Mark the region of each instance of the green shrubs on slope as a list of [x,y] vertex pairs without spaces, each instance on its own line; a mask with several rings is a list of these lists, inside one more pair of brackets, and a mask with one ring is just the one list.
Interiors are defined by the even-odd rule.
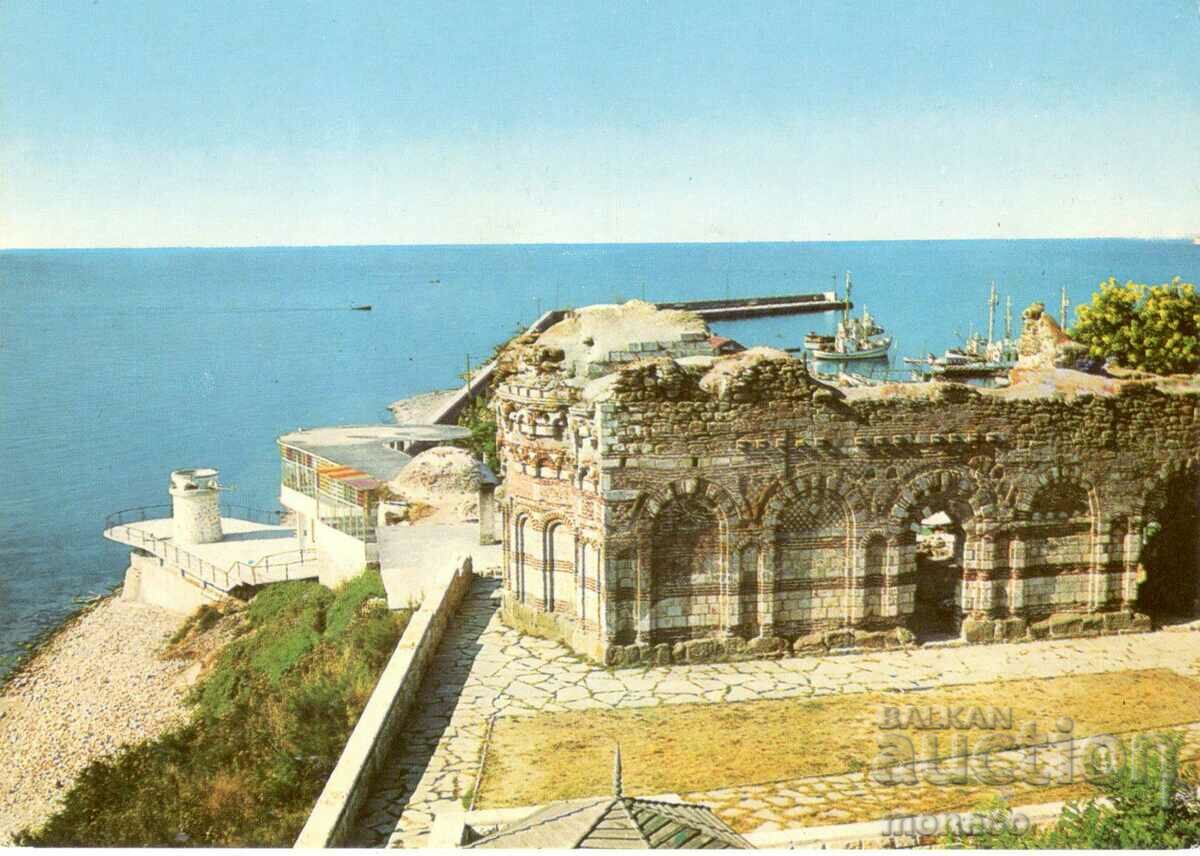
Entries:
[[986,831],[979,835],[951,838],[947,844],[992,849],[1080,849],[1103,850],[1128,849],[1179,849],[1200,847],[1200,794],[1194,768],[1181,768],[1179,757],[1182,741],[1180,734],[1160,735],[1159,751],[1151,751],[1141,756],[1142,763],[1126,762],[1099,782],[1103,798],[1068,804],[1054,825],[1039,831],[1020,831],[1012,814],[1002,804],[987,811]]
[[214,668],[192,693],[193,714],[188,724],[157,739],[128,748],[112,758],[89,765],[67,795],[64,807],[39,830],[26,832],[18,843],[41,846],[290,846],[298,834],[408,620],[409,612],[389,612],[378,572],[368,571],[333,593],[312,581],[272,585],[254,597],[246,611],[246,632],[225,646]]

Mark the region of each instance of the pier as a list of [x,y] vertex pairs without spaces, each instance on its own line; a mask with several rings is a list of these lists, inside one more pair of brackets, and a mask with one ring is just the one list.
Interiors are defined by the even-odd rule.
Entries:
[[777,315],[804,314],[852,309],[853,305],[850,301],[838,299],[834,291],[827,292],[783,295],[766,297],[736,298],[656,303],[658,309],[680,309],[693,312],[706,320],[734,320]]
[[[693,312],[706,320],[734,320],[778,315],[805,314],[853,309],[853,302],[839,299],[834,291],[815,293],[803,293],[774,296],[699,300],[655,303],[658,309],[681,309]],[[431,424],[456,425],[459,416],[472,399],[486,392],[496,366],[493,360],[480,368],[465,386],[428,419]],[[541,333],[567,316],[568,309],[552,309],[546,311],[529,326],[527,333]]]

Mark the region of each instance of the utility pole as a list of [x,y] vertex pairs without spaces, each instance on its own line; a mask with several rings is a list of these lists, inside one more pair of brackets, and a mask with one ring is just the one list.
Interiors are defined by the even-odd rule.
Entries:
[[1061,289],[1060,308],[1060,325],[1064,330],[1068,327],[1067,315],[1070,304],[1066,287],[1062,285]]
[[1008,295],[1006,303],[1005,328],[1005,337],[1008,341],[1012,339],[1013,331],[1012,299],[1011,295]]

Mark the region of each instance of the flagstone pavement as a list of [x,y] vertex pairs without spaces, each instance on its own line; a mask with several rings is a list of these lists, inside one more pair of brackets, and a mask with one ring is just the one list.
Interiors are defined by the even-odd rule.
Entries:
[[[431,829],[434,803],[460,799],[475,787],[489,722],[493,717],[530,715],[542,712],[643,707],[664,704],[698,704],[757,699],[804,698],[836,693],[895,691],[1002,680],[1166,667],[1192,677],[1200,677],[1200,632],[1168,632],[998,645],[927,648],[848,655],[635,669],[607,670],[584,661],[557,643],[520,634],[499,622],[498,579],[477,579],[441,643],[414,708],[358,820],[353,846],[420,847]],[[684,797],[708,803],[738,829],[772,829],[841,821],[856,800],[876,801],[885,814],[897,793],[894,787],[875,794],[862,772],[838,776],[733,787]]]

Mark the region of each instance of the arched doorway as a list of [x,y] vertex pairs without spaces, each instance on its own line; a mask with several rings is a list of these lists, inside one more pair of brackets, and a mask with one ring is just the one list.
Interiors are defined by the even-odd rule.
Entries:
[[1196,475],[1185,471],[1176,475],[1157,488],[1148,499],[1146,520],[1143,529],[1144,541],[1140,557],[1139,580],[1136,608],[1160,623],[1194,618],[1200,598],[1200,480]]
[[910,628],[921,641],[957,637],[961,623],[963,598],[962,589],[966,567],[968,527],[973,515],[969,505],[945,497],[922,508],[910,526],[910,536],[915,558],[914,594]]

